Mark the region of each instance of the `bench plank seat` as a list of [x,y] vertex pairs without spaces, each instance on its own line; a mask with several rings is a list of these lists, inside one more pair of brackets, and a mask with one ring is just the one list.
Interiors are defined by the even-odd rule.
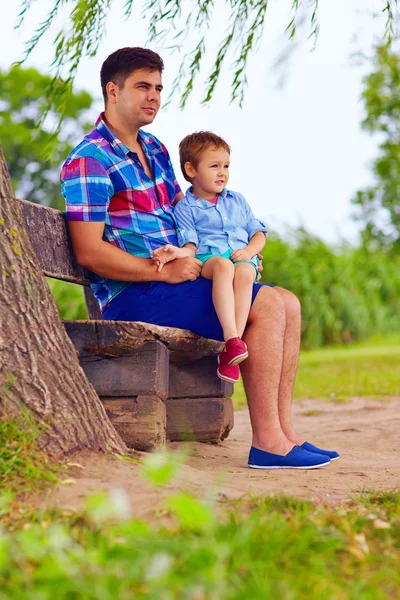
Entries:
[[109,321],[64,321],[64,325],[68,334],[78,351],[79,357],[91,355],[96,355],[117,357],[141,348],[146,342],[157,340],[161,342],[168,348],[170,355],[170,362],[175,364],[190,363],[209,355],[216,356],[223,348],[223,343],[218,341],[201,337],[187,330],[168,327],[163,327],[141,322]]

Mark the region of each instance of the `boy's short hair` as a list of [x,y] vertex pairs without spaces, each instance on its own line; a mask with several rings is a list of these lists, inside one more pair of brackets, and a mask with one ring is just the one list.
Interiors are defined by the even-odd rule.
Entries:
[[100,73],[102,91],[105,103],[107,103],[107,92],[106,87],[108,82],[112,81],[117,84],[119,88],[122,88],[127,78],[136,70],[144,69],[151,72],[158,71],[162,74],[164,67],[163,59],[155,52],[147,48],[135,47],[124,47],[114,52],[103,62]]
[[199,131],[186,136],[180,143],[179,147],[180,163],[182,172],[185,179],[191,183],[191,180],[186,173],[184,165],[189,162],[196,168],[200,160],[201,153],[212,146],[214,150],[224,149],[230,154],[231,150],[230,147],[224,139],[217,135],[209,131]]

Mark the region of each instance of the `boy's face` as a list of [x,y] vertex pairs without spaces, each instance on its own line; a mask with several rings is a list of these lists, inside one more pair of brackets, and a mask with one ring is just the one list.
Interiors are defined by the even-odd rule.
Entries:
[[192,179],[192,184],[196,193],[205,199],[211,198],[222,191],[225,187],[229,179],[230,154],[224,149],[220,149],[210,148],[203,151],[200,157],[200,161],[195,168],[190,162],[185,165],[188,176]]

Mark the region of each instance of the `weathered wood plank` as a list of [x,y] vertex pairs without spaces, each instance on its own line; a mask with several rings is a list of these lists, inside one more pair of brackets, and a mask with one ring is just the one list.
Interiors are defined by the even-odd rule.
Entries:
[[169,387],[169,392],[168,396],[173,398],[228,397],[232,396],[233,392],[233,385],[219,379],[216,373],[217,369],[217,360],[215,356],[209,356],[190,364],[170,364]]
[[102,320],[103,318],[97,301],[90,287],[85,285],[84,290],[85,302],[88,316],[89,320]]
[[226,438],[233,427],[234,421],[234,414],[232,402],[230,398],[199,398],[195,399],[191,398],[169,398],[166,400],[167,418],[167,439],[171,441],[185,441],[194,440],[206,442],[219,442]]
[[25,227],[41,268],[46,276],[83,285],[89,285],[90,280],[88,271],[75,262],[63,213],[57,210],[22,200],[18,200],[24,221]]
[[165,404],[161,399],[156,396],[146,396],[142,395],[135,398],[130,397],[122,398],[116,398],[102,397],[100,398],[108,416],[117,431],[128,447],[143,451],[151,451],[165,446],[166,440],[166,409]]
[[223,342],[203,338],[187,330],[167,327],[163,327],[141,322],[103,321],[64,321],[64,325],[69,336],[78,350],[80,356],[96,355],[101,356],[121,356],[141,348],[146,341],[160,340],[170,350],[170,362],[180,364],[193,362],[209,355],[217,355],[223,348]]
[[105,357],[96,355],[80,357],[80,365],[99,396],[121,397],[143,395],[150,396],[155,395],[165,400],[168,395],[169,365],[169,353],[165,345],[157,341],[151,341],[144,344],[140,350],[118,357]]

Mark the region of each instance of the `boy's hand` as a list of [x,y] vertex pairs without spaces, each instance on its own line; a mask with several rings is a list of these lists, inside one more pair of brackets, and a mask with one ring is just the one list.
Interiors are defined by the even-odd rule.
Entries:
[[247,248],[237,250],[233,251],[230,258],[234,261],[249,260],[254,256]]
[[162,271],[163,265],[179,257],[180,248],[174,246],[170,244],[167,244],[153,251],[152,261],[157,265],[157,271]]

